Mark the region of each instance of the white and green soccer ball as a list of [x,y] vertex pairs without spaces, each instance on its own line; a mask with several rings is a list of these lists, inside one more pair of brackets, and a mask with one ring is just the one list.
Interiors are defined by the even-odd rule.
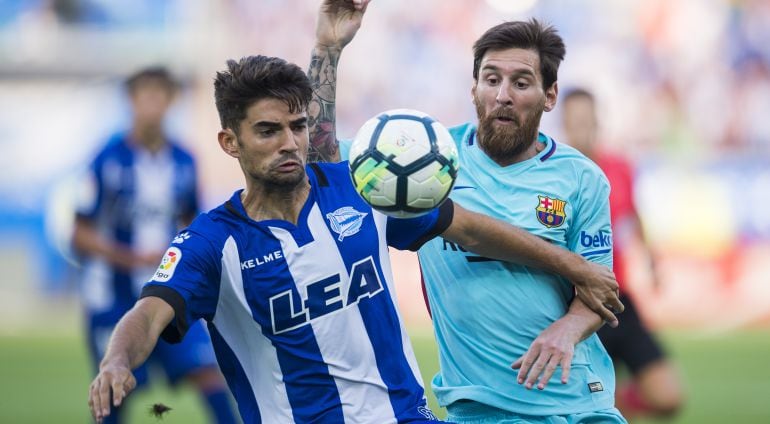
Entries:
[[363,199],[375,209],[388,215],[400,218],[419,216],[439,206],[448,196],[456,179],[459,166],[457,149],[449,132],[443,125],[425,113],[407,109],[396,109],[384,112],[367,121],[359,130],[351,146],[349,154],[350,171],[354,186]]

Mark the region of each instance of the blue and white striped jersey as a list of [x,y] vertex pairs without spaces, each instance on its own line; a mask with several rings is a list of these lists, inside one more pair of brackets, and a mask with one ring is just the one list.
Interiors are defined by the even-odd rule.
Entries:
[[[92,221],[104,236],[126,245],[138,252],[158,252],[159,257],[179,229],[180,218],[194,216],[198,211],[197,181],[193,157],[174,142],[170,142],[159,152],[152,154],[140,147],[131,144],[126,133],[120,133],[111,137],[90,165],[77,203],[77,214]],[[88,257],[83,260],[82,283],[82,297],[89,314],[108,314],[116,317],[115,321],[136,302],[142,285],[153,275],[155,267],[136,269],[130,273],[114,268],[101,258]]]
[[296,225],[282,220],[255,221],[247,216],[240,199],[241,191],[236,192],[228,202],[200,217],[173,241],[153,279],[145,287],[141,296],[161,297],[175,309],[175,320],[162,334],[166,340],[178,339],[186,330],[187,324],[200,317],[207,320],[219,364],[235,396],[243,420],[248,423],[312,422],[317,423],[397,423],[435,420],[427,406],[416,360],[397,308],[387,246],[415,250],[427,240],[444,231],[452,221],[452,202],[426,215],[411,219],[394,219],[372,210],[353,190],[346,162],[338,164],[312,164],[307,168],[311,189]]

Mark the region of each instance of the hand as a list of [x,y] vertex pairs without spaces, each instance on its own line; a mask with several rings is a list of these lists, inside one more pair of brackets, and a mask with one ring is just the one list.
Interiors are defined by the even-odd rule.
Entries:
[[354,37],[361,25],[363,14],[364,14],[370,0],[323,0],[319,12],[316,30],[316,46],[320,46],[341,49],[347,45]]
[[563,317],[546,328],[534,341],[525,354],[514,362],[511,367],[519,370],[517,383],[524,384],[527,389],[531,389],[536,383],[539,390],[543,390],[558,366],[561,365],[561,383],[566,384],[568,380],[575,346],[581,339],[581,332],[577,327],[574,321],[567,317]]
[[110,414],[111,404],[116,407],[120,406],[123,400],[128,394],[132,390],[136,387],[136,381],[129,367],[125,366],[118,366],[109,365],[102,366],[99,373],[93,381],[90,386],[88,403],[92,414],[97,423],[101,423],[104,418]]
[[619,288],[613,272],[606,266],[588,261],[584,261],[584,265],[571,280],[575,286],[578,297],[593,311],[600,315],[604,321],[614,328],[618,326],[618,320],[615,314],[620,313],[624,310],[624,306],[619,299]]

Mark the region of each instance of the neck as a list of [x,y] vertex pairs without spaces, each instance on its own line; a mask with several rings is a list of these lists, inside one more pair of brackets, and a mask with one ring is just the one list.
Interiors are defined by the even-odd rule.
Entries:
[[144,127],[134,126],[131,132],[131,139],[135,141],[140,146],[154,153],[158,152],[166,143],[165,137],[160,129]]
[[545,148],[545,144],[537,141],[537,134],[528,147],[523,151],[514,155],[509,156],[497,157],[492,155],[485,149],[483,144],[479,142],[479,146],[487,155],[491,159],[501,167],[505,167],[517,163],[525,161],[539,154]]
[[254,182],[247,182],[247,187],[241,194],[241,201],[248,216],[256,221],[272,219],[277,219],[287,221],[297,225],[299,214],[309,195],[310,185],[306,178],[294,188],[289,188],[281,186],[273,186],[262,183]]

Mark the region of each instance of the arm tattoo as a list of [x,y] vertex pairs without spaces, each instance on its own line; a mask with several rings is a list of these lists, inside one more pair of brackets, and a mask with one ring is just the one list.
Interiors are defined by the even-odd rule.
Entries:
[[308,107],[308,115],[310,142],[308,157],[309,162],[325,161],[332,162],[340,161],[335,129],[335,120],[337,64],[342,50],[325,47],[313,49],[308,74],[313,90],[312,98]]

